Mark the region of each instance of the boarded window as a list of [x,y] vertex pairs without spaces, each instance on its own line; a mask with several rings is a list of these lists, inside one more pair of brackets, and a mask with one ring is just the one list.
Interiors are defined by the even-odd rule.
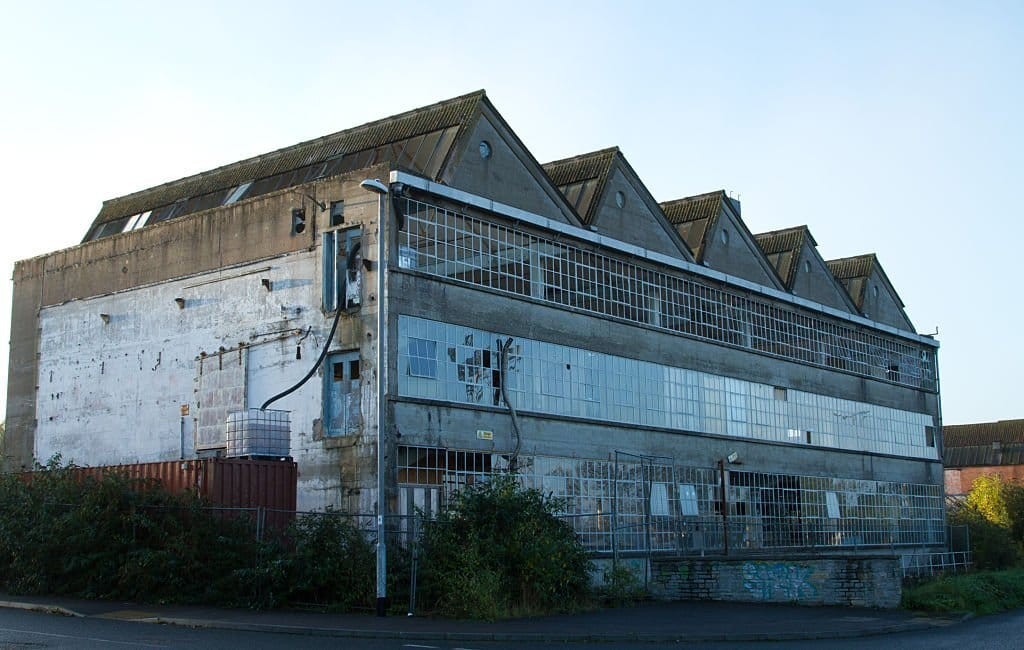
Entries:
[[324,435],[330,437],[351,435],[359,432],[362,423],[360,408],[361,389],[360,374],[360,359],[358,351],[353,351],[333,354],[329,356],[325,373],[324,398]]
[[237,349],[201,357],[196,362],[197,427],[195,433],[195,450],[207,450],[225,447],[225,428],[228,413],[246,409],[247,350]]

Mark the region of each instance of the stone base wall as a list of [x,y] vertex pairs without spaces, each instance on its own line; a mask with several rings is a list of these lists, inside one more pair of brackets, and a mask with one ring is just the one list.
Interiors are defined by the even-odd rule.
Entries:
[[680,559],[656,559],[652,560],[649,590],[654,598],[665,600],[713,600],[751,602],[768,602],[894,608],[900,604],[902,586],[898,558],[892,556],[851,558],[757,559],[708,558]]

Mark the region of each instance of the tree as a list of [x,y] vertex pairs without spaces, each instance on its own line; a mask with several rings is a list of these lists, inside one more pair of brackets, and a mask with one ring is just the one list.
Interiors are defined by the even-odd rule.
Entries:
[[977,511],[988,521],[1008,530],[1015,541],[1024,541],[1024,486],[1006,481],[999,474],[986,474],[978,477],[973,483],[967,498],[967,505]]

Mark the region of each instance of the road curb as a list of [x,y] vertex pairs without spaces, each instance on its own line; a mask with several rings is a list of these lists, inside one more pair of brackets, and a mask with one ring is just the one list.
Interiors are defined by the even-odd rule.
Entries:
[[36,603],[30,603],[14,601],[0,601],[0,608],[15,609],[30,611],[36,611],[61,615],[71,617],[85,618],[86,615],[73,611],[63,607]]

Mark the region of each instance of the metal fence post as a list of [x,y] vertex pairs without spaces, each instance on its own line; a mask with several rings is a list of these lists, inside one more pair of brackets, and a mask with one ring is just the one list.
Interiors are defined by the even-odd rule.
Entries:
[[411,531],[412,535],[410,540],[411,550],[410,584],[409,591],[409,606],[407,616],[412,617],[415,613],[417,581],[418,559],[419,533],[419,514],[413,514],[411,520]]

